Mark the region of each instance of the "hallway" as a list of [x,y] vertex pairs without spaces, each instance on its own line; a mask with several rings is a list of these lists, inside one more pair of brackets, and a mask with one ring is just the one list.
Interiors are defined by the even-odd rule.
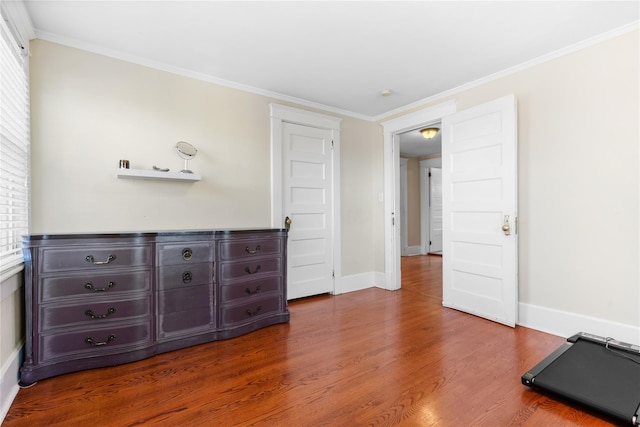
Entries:
[[434,255],[418,255],[420,256],[401,257],[401,283],[403,289],[419,292],[430,298],[434,298],[440,302],[442,301],[442,256]]

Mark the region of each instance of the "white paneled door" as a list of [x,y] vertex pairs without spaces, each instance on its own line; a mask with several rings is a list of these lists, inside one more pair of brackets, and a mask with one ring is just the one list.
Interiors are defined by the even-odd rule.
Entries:
[[333,288],[332,193],[332,130],[323,129],[284,122],[282,126],[283,206],[283,214],[291,219],[288,241],[288,299],[292,299],[325,293],[333,292]]
[[493,320],[514,327],[517,320],[517,183],[516,105],[514,96],[509,96],[442,118],[443,217],[443,305]]
[[441,168],[429,168],[429,238],[429,253],[438,253],[442,251],[442,172]]

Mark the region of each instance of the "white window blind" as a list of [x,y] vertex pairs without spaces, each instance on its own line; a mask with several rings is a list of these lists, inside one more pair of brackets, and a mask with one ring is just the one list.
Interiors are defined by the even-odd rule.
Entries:
[[23,235],[28,233],[29,215],[29,148],[30,134],[29,93],[27,51],[9,29],[4,15],[0,21],[0,144],[0,275],[3,277],[22,267],[23,260],[21,240]]

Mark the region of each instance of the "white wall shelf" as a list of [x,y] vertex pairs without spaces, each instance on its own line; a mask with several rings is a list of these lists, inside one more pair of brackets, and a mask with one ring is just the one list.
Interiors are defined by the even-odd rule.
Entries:
[[140,179],[163,180],[186,181],[193,182],[201,180],[201,175],[196,173],[166,172],[151,170],[127,169],[118,169],[116,176],[120,179]]

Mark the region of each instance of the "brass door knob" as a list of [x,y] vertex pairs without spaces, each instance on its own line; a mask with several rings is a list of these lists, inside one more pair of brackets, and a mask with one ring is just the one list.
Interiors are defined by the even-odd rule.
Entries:
[[501,228],[505,235],[508,236],[510,235],[510,228],[509,215],[505,215],[504,218],[504,223]]

